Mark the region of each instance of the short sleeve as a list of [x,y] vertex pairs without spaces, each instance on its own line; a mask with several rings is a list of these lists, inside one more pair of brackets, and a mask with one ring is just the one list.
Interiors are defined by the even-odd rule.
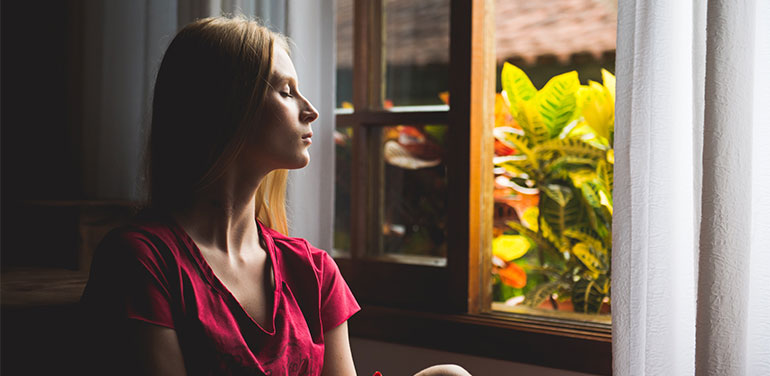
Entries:
[[87,309],[102,316],[105,320],[135,319],[170,328],[175,328],[172,312],[172,296],[170,292],[168,276],[169,264],[161,255],[159,251],[163,247],[153,243],[148,237],[136,232],[116,231],[109,234],[97,248],[89,279],[82,300]]
[[360,310],[360,306],[355,299],[349,287],[343,278],[335,262],[327,253],[322,251],[321,262],[321,316],[323,331],[325,332],[338,326],[347,320],[354,314]]

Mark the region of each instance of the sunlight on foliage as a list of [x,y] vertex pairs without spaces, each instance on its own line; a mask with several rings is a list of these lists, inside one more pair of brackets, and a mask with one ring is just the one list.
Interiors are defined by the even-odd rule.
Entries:
[[[504,217],[505,210],[496,211],[493,246],[494,299],[498,301],[521,301],[511,298],[523,296],[523,303],[536,308],[549,299],[556,307],[556,301],[569,301],[576,312],[599,313],[609,297],[613,203],[612,197],[614,153],[612,147],[614,134],[615,76],[602,69],[603,83],[589,81],[587,85],[581,85],[577,73],[573,71],[552,77],[541,90],[537,90],[525,72],[516,66],[505,63],[501,75],[503,91],[497,96],[495,106],[495,205],[511,206],[516,210]],[[534,203],[524,207],[524,202]]]

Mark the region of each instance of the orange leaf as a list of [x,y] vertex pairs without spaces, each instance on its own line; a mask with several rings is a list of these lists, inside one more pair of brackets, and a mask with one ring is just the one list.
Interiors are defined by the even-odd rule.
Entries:
[[505,156],[512,155],[516,153],[516,150],[511,148],[499,141],[499,140],[495,139],[494,142],[495,156]]
[[443,91],[445,92],[440,92],[439,95],[440,99],[446,104],[449,105],[449,92],[447,91]]
[[506,284],[515,288],[522,288],[526,285],[527,281],[527,277],[526,273],[522,267],[515,263],[509,263],[507,267],[499,270],[499,274],[502,282]]

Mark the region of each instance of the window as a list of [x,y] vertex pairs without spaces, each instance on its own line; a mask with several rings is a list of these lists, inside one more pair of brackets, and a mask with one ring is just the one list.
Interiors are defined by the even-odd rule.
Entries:
[[519,0],[497,0],[496,4],[497,80],[498,94],[495,100],[495,171],[492,273],[492,306],[494,310],[532,314],[610,324],[609,291],[610,279],[609,256],[611,252],[613,151],[611,145],[614,126],[614,75],[608,70],[614,70],[615,35],[617,26],[615,6],[611,2],[554,0],[535,3]]
[[554,315],[530,315],[507,308],[502,298],[493,304],[493,235],[496,219],[502,218],[495,203],[495,140],[493,127],[496,92],[497,60],[495,53],[495,0],[435,0],[416,2],[405,0],[337,0],[338,45],[337,49],[336,182],[334,257],[365,310],[351,320],[351,331],[354,335],[593,373],[608,373],[610,369],[611,330],[606,323],[568,320]]

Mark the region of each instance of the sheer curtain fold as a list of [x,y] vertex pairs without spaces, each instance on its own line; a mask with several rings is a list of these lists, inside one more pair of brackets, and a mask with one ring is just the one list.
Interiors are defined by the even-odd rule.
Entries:
[[767,269],[768,242],[757,233],[768,232],[767,172],[770,161],[766,153],[753,151],[757,134],[766,132],[770,75],[754,61],[767,46],[767,37],[758,30],[768,24],[767,2],[699,1],[626,1],[619,3],[617,66],[618,77],[615,142],[616,155],[613,275],[613,368],[618,375],[697,374],[740,375],[767,366],[767,350],[756,354],[748,352],[748,342],[770,349],[770,334],[765,320],[770,309],[764,277],[750,271]]

